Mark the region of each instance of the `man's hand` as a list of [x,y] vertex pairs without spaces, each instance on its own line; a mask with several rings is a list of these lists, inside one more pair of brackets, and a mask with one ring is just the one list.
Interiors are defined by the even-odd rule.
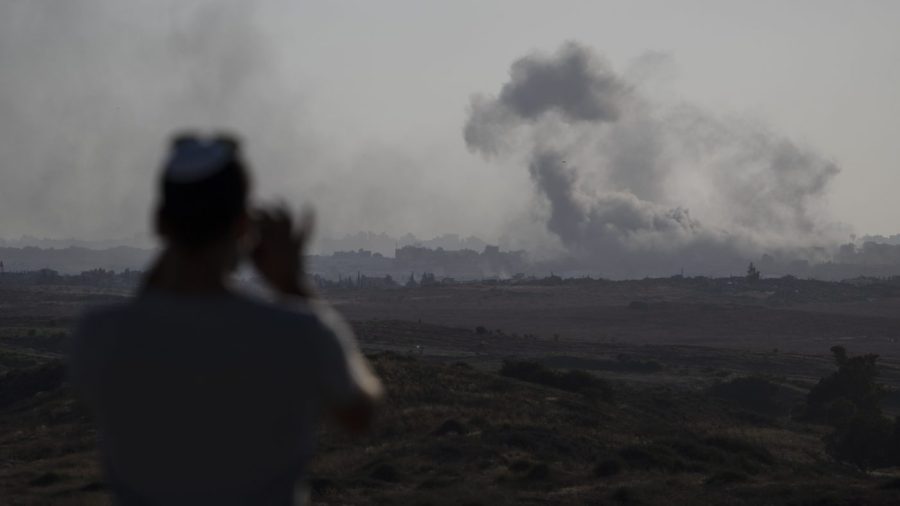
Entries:
[[252,253],[252,259],[256,268],[269,285],[280,293],[308,298],[312,297],[312,292],[305,282],[304,257],[306,244],[312,233],[314,221],[313,214],[310,210],[304,212],[299,224],[296,228],[292,218],[284,204],[266,209],[260,209],[255,212],[254,219],[258,242]]

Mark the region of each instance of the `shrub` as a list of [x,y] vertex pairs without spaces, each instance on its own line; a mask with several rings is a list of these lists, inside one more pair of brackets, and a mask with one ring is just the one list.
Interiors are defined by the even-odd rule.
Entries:
[[856,419],[859,411],[855,403],[845,398],[839,398],[829,404],[827,408],[826,417],[828,423],[834,427],[840,428],[847,427]]
[[522,473],[531,469],[532,465],[531,463],[525,460],[520,459],[515,461],[508,466],[511,471],[519,473]]
[[465,435],[468,431],[467,429],[460,421],[453,419],[447,419],[441,426],[430,433],[435,436],[443,436],[449,434]]
[[745,482],[749,479],[746,474],[736,471],[725,470],[717,473],[709,477],[704,483],[708,486],[717,486]]
[[615,475],[621,472],[622,468],[622,464],[620,460],[616,459],[608,459],[597,463],[593,470],[596,477],[606,477]]
[[837,346],[831,348],[838,371],[822,379],[809,391],[804,415],[808,420],[827,423],[836,429],[825,438],[828,451],[837,459],[853,464],[862,469],[867,469],[900,464],[900,420],[893,421],[882,415],[881,401],[885,394],[884,387],[876,381],[878,374],[877,361],[878,355],[871,354],[849,357],[845,348]]
[[565,372],[559,372],[548,368],[536,362],[530,361],[512,361],[506,360],[500,371],[501,375],[525,381],[544,385],[572,392],[584,394],[589,397],[597,397],[604,400],[610,400],[612,396],[612,391],[607,382],[586,372],[578,370],[569,370]]
[[0,377],[0,408],[4,408],[17,402],[30,398],[39,392],[52,390],[62,386],[65,376],[65,368],[61,361],[52,361],[35,367],[10,371]]
[[401,477],[396,468],[389,464],[380,464],[370,473],[370,478],[380,481],[395,483],[401,481]]
[[549,478],[551,473],[548,465],[544,463],[538,463],[531,468],[525,478],[526,480],[531,481],[543,481]]
[[775,458],[768,449],[762,446],[739,438],[724,436],[713,436],[705,439],[704,442],[708,445],[715,447],[732,454],[741,455],[753,461],[763,464],[775,464]]
[[839,345],[831,348],[838,370],[831,375],[823,378],[812,388],[807,397],[807,406],[805,417],[810,421],[827,422],[832,404],[842,399],[855,405],[857,412],[873,416],[880,415],[881,411],[880,404],[885,392],[882,386],[876,382],[878,375],[877,361],[878,355],[870,354],[852,357],[848,357],[845,349]]
[[661,363],[655,360],[642,360],[634,358],[626,354],[619,354],[617,358],[623,370],[634,372],[647,373],[652,373],[661,371],[664,367]]
[[649,310],[650,307],[648,303],[643,301],[631,301],[628,305],[628,309],[632,310],[645,311]]
[[670,448],[666,446],[658,444],[652,444],[648,445],[632,445],[624,447],[619,451],[619,455],[630,468],[638,470],[650,470],[657,469],[672,472],[680,472],[686,470],[689,466]]
[[834,433],[826,437],[827,446],[829,451],[835,458],[855,465],[861,469],[869,469],[889,466],[897,462],[897,455],[893,453],[894,424],[886,417],[879,415],[859,414],[844,426],[836,429]]
[[745,409],[766,413],[772,413],[782,410],[775,398],[781,387],[764,378],[758,377],[738,377],[726,382],[720,383],[711,388],[710,393],[716,397],[735,403]]
[[46,472],[33,479],[29,483],[29,485],[35,487],[44,487],[52,485],[64,480],[64,477],[56,473],[52,472]]

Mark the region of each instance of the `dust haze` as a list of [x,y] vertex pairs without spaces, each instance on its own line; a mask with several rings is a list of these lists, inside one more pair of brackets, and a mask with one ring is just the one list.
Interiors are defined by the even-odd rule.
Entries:
[[[745,118],[717,115],[687,103],[657,100],[651,90],[652,78],[675,64],[663,53],[646,54],[626,72],[616,72],[598,50],[570,41],[550,53],[523,51],[496,93],[473,96],[463,130],[471,166],[486,165],[484,176],[475,182],[453,176],[453,164],[419,146],[370,144],[351,148],[339,132],[324,131],[309,116],[303,82],[293,71],[282,40],[268,29],[279,10],[275,2],[143,2],[124,4],[94,0],[61,3],[9,2],[0,5],[0,114],[0,151],[4,179],[0,189],[0,225],[6,238],[21,235],[99,240],[124,239],[148,245],[147,219],[156,169],[169,134],[183,128],[234,130],[244,135],[257,176],[257,193],[317,205],[321,219],[320,234],[327,238],[360,232],[389,233],[396,238],[410,232],[425,239],[448,233],[473,234],[507,249],[525,248],[540,258],[564,257],[587,266],[601,262],[609,270],[625,274],[670,273],[680,268],[728,271],[764,253],[783,253],[816,260],[849,235],[824,211],[823,197],[838,168],[829,158]],[[490,173],[496,163],[521,167],[519,174]]]
[[427,236],[432,229],[468,231],[478,213],[458,209],[459,199],[440,188],[445,178],[430,170],[415,145],[403,150],[375,141],[358,146],[342,134],[320,126],[309,114],[309,100],[284,31],[272,28],[282,6],[278,2],[200,1],[120,2],[97,0],[81,0],[70,2],[3,2],[0,6],[0,99],[0,156],[3,178],[0,188],[0,235],[10,240],[24,234],[40,237],[131,241],[148,246],[148,211],[153,202],[154,178],[170,134],[186,127],[206,131],[221,129],[239,133],[244,138],[256,178],[256,193],[263,198],[282,198],[297,207],[310,202],[319,209],[319,233],[336,237],[359,231],[387,232],[397,236],[409,232]]
[[156,169],[167,137],[175,128],[256,125],[275,104],[265,102],[270,97],[253,93],[254,81],[268,64],[251,21],[234,8],[201,4],[190,7],[174,2],[123,4],[98,1],[73,2],[7,2],[0,6],[0,57],[4,70],[0,104],[4,119],[0,126],[0,155],[3,161],[5,182],[0,189],[4,229],[37,235],[107,237],[143,234]]

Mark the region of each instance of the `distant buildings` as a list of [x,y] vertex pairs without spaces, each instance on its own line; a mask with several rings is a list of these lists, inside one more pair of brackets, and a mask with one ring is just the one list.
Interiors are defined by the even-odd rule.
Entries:
[[453,250],[446,250],[440,247],[434,249],[418,246],[406,246],[395,249],[395,254],[393,258],[365,250],[345,252],[337,252],[329,256],[314,255],[310,260],[310,271],[323,278],[336,279],[360,273],[370,277],[379,277],[390,276],[394,279],[409,279],[411,272],[414,278],[420,278],[415,282],[427,284],[452,279],[465,280],[491,278],[510,278],[524,271],[528,266],[524,251],[501,252],[499,247],[489,245],[481,252],[469,249]]

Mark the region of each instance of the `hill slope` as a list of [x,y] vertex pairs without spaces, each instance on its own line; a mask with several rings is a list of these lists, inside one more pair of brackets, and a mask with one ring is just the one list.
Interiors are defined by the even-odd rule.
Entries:
[[[390,398],[373,433],[356,441],[334,431],[325,431],[311,473],[312,494],[317,504],[675,504],[896,504],[900,494],[896,479],[863,475],[833,463],[823,452],[820,429],[738,411],[709,397],[659,386],[640,386],[612,383],[612,400],[513,379],[460,364],[439,364],[383,352],[372,359],[386,383]],[[0,494],[6,504],[109,504],[95,459],[94,434],[84,414],[61,382],[59,362],[6,375],[0,383],[0,456]]]

